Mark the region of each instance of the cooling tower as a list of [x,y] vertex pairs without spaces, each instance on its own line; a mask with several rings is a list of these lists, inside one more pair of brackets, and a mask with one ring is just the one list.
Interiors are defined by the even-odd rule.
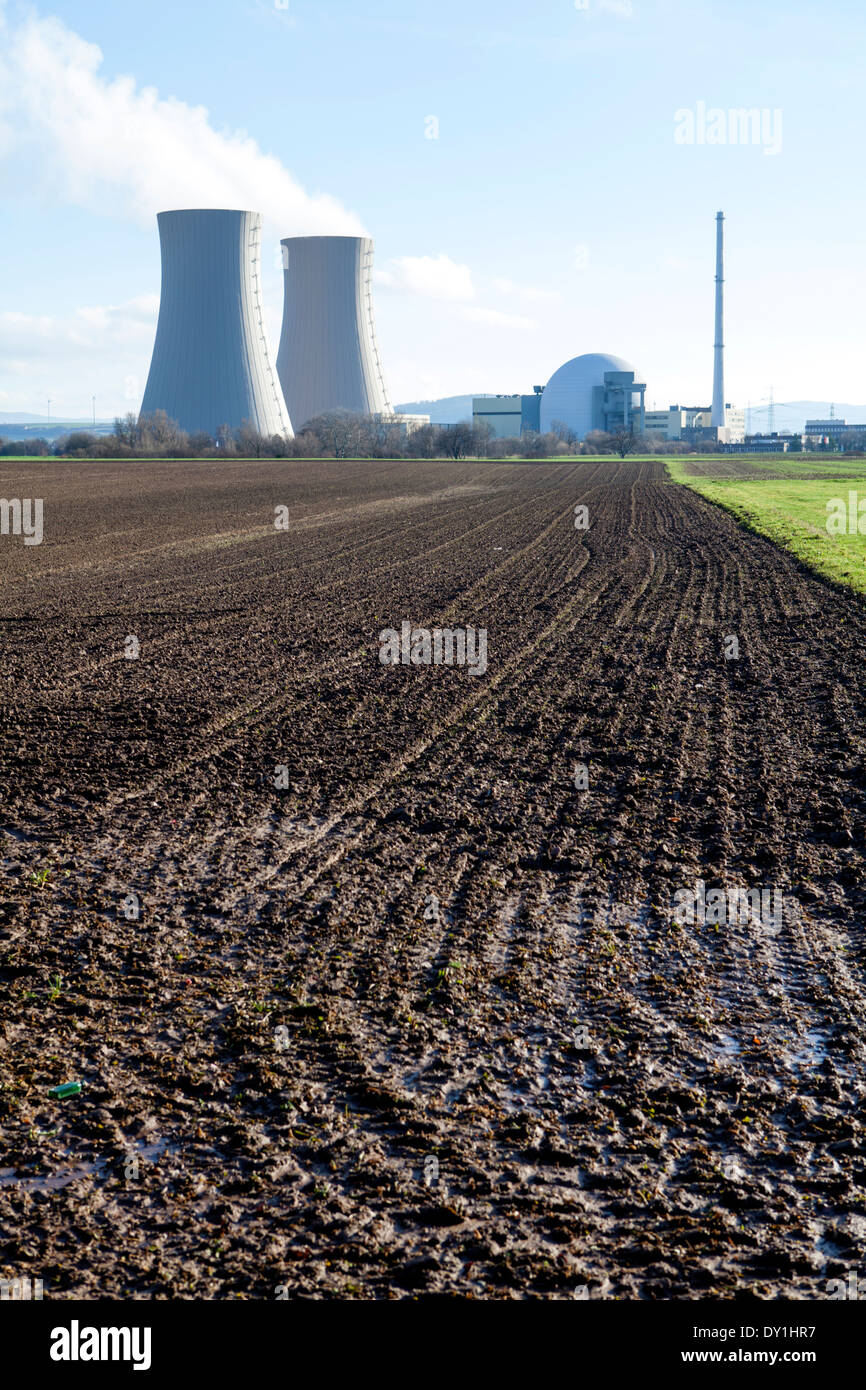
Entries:
[[340,409],[367,414],[391,413],[374,331],[372,304],[373,240],[349,236],[288,237],[282,240],[285,295],[281,338],[277,360],[278,374],[288,409],[296,428],[321,413]]
[[716,256],[714,370],[711,422],[713,426],[724,427],[726,423],[725,412],[723,321],[724,252],[723,245],[723,235],[724,213],[719,211],[716,218]]
[[222,424],[236,429],[246,420],[263,434],[291,434],[291,425],[276,375],[271,365],[262,321],[260,264],[261,214],[249,211],[193,209],[158,213],[162,271],[161,299],[153,355],[141,409],[142,416],[162,409],[186,431],[203,431],[214,437]]

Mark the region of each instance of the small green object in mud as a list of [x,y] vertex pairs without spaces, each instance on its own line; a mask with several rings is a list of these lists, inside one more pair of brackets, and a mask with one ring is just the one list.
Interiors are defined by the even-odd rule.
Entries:
[[52,1097],[60,1099],[64,1099],[80,1093],[81,1091],[81,1082],[70,1082],[61,1084],[50,1089],[48,1094]]

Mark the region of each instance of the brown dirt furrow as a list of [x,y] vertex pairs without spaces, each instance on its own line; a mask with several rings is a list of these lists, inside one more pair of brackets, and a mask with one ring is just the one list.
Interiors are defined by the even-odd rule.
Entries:
[[[559,463],[64,465],[21,479],[11,464],[0,470],[6,491],[47,497],[45,545],[4,551],[3,843],[0,1135],[0,1274],[26,1261],[42,1270],[53,1296],[271,1298],[276,1284],[312,1298],[574,1298],[814,1298],[861,1261],[866,1231],[866,951],[864,913],[866,614],[861,600],[821,580],[691,492],[667,484],[656,462],[577,459]],[[380,664],[377,633],[402,622],[487,628],[489,671]],[[677,921],[676,895],[700,882],[710,891],[780,890],[782,918]],[[279,501],[298,522],[280,554],[254,530]],[[139,664],[107,655],[135,620],[143,640]],[[64,1079],[81,1079],[81,1096],[57,1103],[47,1089]],[[576,503],[590,506],[590,530],[573,529]]]

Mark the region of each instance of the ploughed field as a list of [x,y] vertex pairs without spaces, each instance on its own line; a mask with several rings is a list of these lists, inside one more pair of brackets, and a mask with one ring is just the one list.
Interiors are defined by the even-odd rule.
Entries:
[[[0,471],[2,495],[44,498],[44,543],[2,537],[2,899],[0,903],[0,1275],[44,1279],[46,1298],[703,1298],[819,1298],[862,1266],[866,1241],[864,859],[866,612],[861,597],[824,581],[689,489],[667,482],[663,463],[586,458],[554,463],[14,463]],[[486,629],[487,667],[381,664],[379,631],[414,627]],[[736,908],[722,923],[673,909],[700,881],[711,890],[774,889],[785,910],[760,919]],[[80,1080],[80,1094],[56,1100],[50,1088]],[[578,504],[589,507],[589,530],[573,525]]]

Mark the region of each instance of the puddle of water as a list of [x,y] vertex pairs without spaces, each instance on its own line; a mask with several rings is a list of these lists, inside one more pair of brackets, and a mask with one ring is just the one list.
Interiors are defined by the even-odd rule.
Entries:
[[805,1033],[805,1044],[798,1052],[790,1054],[790,1064],[798,1068],[813,1067],[823,1062],[828,1056],[825,1038],[821,1030],[811,1029]]
[[[103,1176],[115,1160],[104,1159],[52,1174],[46,1174],[28,1178],[17,1176],[14,1168],[0,1170],[0,1186],[15,1186],[28,1192],[51,1192],[61,1189],[71,1183],[90,1176]],[[128,1157],[139,1157],[148,1162],[156,1162],[170,1147],[167,1139],[162,1139],[146,1145],[143,1141],[136,1141],[128,1152]]]

